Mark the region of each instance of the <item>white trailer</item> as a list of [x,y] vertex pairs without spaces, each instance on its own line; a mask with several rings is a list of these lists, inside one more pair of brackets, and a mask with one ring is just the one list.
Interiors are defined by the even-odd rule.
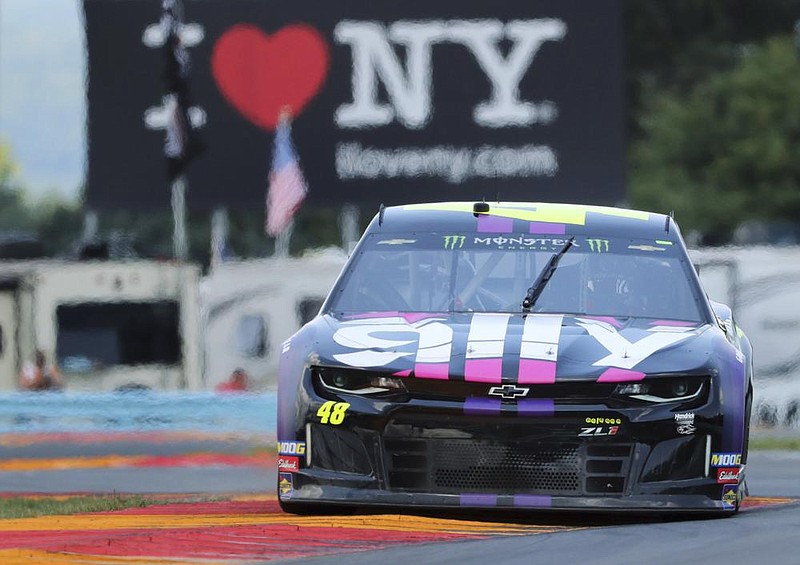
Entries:
[[731,305],[736,320],[751,340],[754,352],[755,416],[765,423],[800,424],[800,246],[753,246],[749,247],[731,247],[690,250],[691,259],[699,269],[699,275],[710,298]]
[[114,390],[126,387],[143,387],[163,390],[204,389],[198,297],[199,268],[195,265],[144,260],[124,261],[89,261],[26,260],[22,261],[0,261],[0,390],[17,389],[17,376],[24,363],[32,360],[36,350],[41,350],[49,361],[57,361],[69,390]]
[[315,316],[346,261],[346,254],[338,249],[330,249],[299,258],[278,257],[256,260],[225,262],[216,267],[201,283],[201,297],[204,337],[206,380],[210,388],[227,378],[235,368],[242,368],[248,373],[253,387],[257,389],[273,389],[276,385],[277,368],[281,344],[304,324]]

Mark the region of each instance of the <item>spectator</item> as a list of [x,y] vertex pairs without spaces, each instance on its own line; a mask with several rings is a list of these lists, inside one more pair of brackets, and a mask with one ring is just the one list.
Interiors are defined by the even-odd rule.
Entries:
[[34,363],[27,362],[23,367],[19,376],[19,385],[21,389],[33,391],[54,390],[59,390],[63,389],[63,383],[61,374],[57,366],[47,363],[44,353],[40,350],[36,350]]
[[215,389],[218,392],[243,392],[248,390],[248,376],[244,369],[238,368],[233,371],[228,380],[218,384]]

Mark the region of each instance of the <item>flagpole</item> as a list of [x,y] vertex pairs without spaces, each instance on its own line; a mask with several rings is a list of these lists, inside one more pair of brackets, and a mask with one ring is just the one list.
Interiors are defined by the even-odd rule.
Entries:
[[347,203],[342,206],[339,215],[339,223],[343,249],[349,255],[358,240],[358,233],[359,211],[358,207],[352,204]]
[[211,239],[210,262],[210,267],[213,272],[225,259],[229,227],[227,207],[218,207],[213,211],[211,219]]
[[187,260],[189,250],[187,232],[186,210],[185,195],[187,185],[185,175],[180,175],[175,178],[172,184],[171,188],[173,220],[174,224],[173,241],[173,251],[175,260],[183,262]]
[[280,258],[285,258],[289,256],[289,250],[290,242],[294,229],[294,220],[292,219],[287,226],[277,237],[275,241],[275,245],[274,256]]

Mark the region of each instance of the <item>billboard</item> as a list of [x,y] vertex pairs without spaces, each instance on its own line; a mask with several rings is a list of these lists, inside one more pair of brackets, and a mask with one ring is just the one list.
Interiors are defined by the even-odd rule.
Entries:
[[[306,206],[335,206],[345,203],[368,206],[438,200],[510,199],[613,204],[625,199],[621,14],[621,0],[584,1],[578,0],[435,0],[418,4],[381,0],[359,3],[328,0],[185,0],[185,21],[180,35],[192,58],[190,120],[207,148],[189,165],[187,203],[193,209],[263,207],[275,127],[282,108],[291,110],[292,135],[309,188]],[[159,0],[84,0],[89,67],[88,103],[89,135],[87,205],[93,208],[169,208],[170,195],[163,152],[165,113]]]

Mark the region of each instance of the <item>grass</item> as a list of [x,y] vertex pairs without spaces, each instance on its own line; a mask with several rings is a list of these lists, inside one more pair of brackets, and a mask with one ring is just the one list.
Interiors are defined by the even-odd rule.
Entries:
[[800,450],[800,437],[765,437],[757,438],[751,437],[749,447],[752,450]]
[[128,508],[141,508],[153,505],[187,502],[195,502],[219,500],[219,497],[156,497],[150,496],[109,494],[111,495],[45,495],[0,497],[0,519],[23,518],[50,515],[63,515],[120,510]]

